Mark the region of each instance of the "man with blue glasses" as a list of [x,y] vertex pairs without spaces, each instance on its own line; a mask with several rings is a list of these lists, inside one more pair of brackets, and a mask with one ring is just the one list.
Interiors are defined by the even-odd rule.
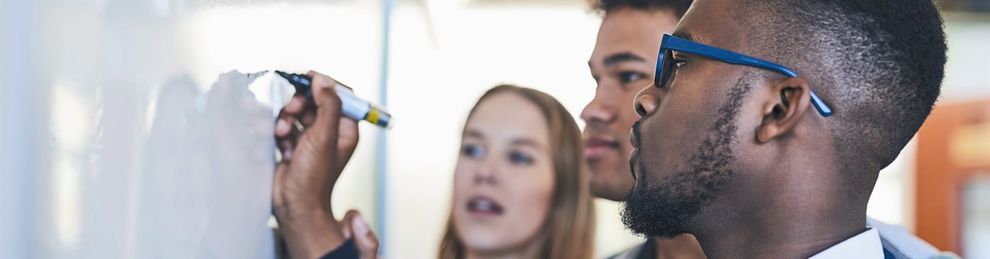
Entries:
[[709,258],[880,258],[896,256],[883,249],[876,229],[866,226],[866,206],[880,169],[890,164],[923,123],[937,98],[944,73],[946,44],[940,15],[929,0],[847,0],[825,1],[803,0],[696,0],[672,35],[663,35],[653,85],[639,92],[634,106],[641,117],[634,127],[632,141],[635,148],[630,163],[636,182],[623,211],[623,220],[632,231],[649,236],[671,237],[683,233],[695,234]]

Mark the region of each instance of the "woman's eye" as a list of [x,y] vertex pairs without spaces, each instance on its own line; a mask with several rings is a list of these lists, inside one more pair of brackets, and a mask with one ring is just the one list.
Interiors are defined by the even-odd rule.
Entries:
[[622,84],[626,84],[640,80],[646,78],[646,75],[643,73],[632,71],[623,71],[625,72],[620,72],[619,77],[619,79]]
[[462,147],[462,148],[461,152],[463,156],[474,158],[481,157],[483,154],[483,150],[479,146],[471,144],[467,144]]
[[517,152],[513,151],[515,152],[511,152],[509,157],[512,164],[521,165],[529,165],[533,164],[533,159],[532,157],[521,152]]
[[679,68],[689,62],[685,59],[682,59],[674,58],[674,64],[676,68]]

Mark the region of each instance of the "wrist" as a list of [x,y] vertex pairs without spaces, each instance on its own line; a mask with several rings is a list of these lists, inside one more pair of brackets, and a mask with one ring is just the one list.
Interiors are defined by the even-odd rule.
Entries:
[[313,198],[301,197],[292,197],[293,195],[282,194],[281,204],[276,205],[274,209],[275,216],[279,218],[280,224],[284,224],[280,221],[289,221],[304,220],[322,220],[335,221],[331,207],[328,201]]
[[329,252],[339,246],[344,242],[344,238],[342,228],[329,211],[309,206],[310,209],[287,209],[280,215],[276,215],[287,245],[291,258],[317,258]]

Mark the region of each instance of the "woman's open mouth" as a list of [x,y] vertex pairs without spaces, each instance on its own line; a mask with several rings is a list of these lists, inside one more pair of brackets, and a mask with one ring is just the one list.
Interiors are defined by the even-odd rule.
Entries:
[[468,212],[472,214],[484,215],[491,216],[497,216],[503,214],[503,207],[497,202],[490,198],[482,196],[476,196],[468,200],[467,205]]

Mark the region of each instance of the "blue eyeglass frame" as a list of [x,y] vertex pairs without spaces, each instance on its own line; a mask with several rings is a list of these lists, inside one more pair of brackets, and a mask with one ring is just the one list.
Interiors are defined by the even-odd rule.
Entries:
[[[655,87],[660,87],[667,83],[670,77],[670,74],[662,74],[665,64],[664,62],[668,52],[675,51],[698,55],[711,59],[731,64],[749,66],[773,71],[784,75],[788,77],[797,77],[796,72],[782,65],[716,47],[711,46],[681,38],[668,34],[664,34],[660,45],[659,56],[655,69],[654,84]],[[810,97],[813,105],[820,114],[824,117],[828,117],[832,115],[832,109],[813,92],[815,91],[810,91]]]

